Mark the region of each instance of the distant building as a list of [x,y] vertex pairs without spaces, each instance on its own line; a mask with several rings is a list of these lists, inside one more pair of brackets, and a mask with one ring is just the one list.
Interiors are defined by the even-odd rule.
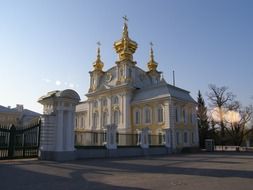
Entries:
[[119,133],[132,134],[144,128],[149,128],[151,134],[160,134],[165,129],[169,129],[173,143],[174,148],[198,146],[198,131],[196,119],[196,103],[190,95],[188,91],[167,83],[162,76],[162,72],[157,70],[158,64],[154,59],[153,49],[151,43],[150,58],[147,64],[147,72],[138,66],[137,62],[133,60],[133,55],[137,47],[137,43],[129,38],[127,23],[124,23],[122,38],[114,43],[114,47],[119,58],[113,67],[104,72],[103,68],[104,64],[101,60],[100,53],[100,49],[98,46],[97,58],[93,65],[94,69],[90,72],[90,88],[86,95],[88,99],[76,106],[76,131],[103,131],[106,124],[116,124]]
[[19,104],[17,104],[15,108],[0,106],[0,125],[10,125],[12,124],[16,126],[24,126],[32,124],[37,122],[41,114],[38,113],[30,110],[28,109],[24,109],[24,106]]

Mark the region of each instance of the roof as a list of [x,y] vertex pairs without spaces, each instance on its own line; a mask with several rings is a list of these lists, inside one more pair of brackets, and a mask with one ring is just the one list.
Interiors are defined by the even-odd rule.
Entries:
[[[0,106],[0,112],[6,112],[17,113],[21,113],[19,112],[18,112],[17,108],[11,108],[5,107],[1,105]],[[22,112],[23,116],[24,115],[39,116],[40,114],[31,110],[27,109],[23,109]]]
[[0,105],[0,112],[4,112],[15,113],[16,111],[10,108],[5,107]]
[[49,92],[45,95],[39,98],[38,102],[39,100],[39,102],[45,99],[50,98],[57,97],[61,98],[74,99],[79,101],[80,100],[80,96],[75,91],[70,89],[68,89],[61,91],[57,90]]
[[[28,109],[23,109],[22,112],[23,115],[30,116],[40,116],[41,114]],[[13,111],[18,112],[17,108],[12,108]]]
[[135,93],[132,101],[135,102],[146,100],[161,99],[159,98],[173,97],[179,100],[186,101],[194,103],[196,103],[194,99],[190,96],[190,92],[185,90],[168,84],[165,81],[160,84],[157,85],[157,84],[143,89],[137,90]]

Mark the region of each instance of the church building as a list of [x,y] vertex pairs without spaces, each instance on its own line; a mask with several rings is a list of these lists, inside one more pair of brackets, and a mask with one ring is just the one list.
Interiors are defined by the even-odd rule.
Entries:
[[103,70],[104,64],[101,59],[99,46],[97,52],[97,57],[93,65],[93,70],[89,72],[90,76],[90,85],[89,90],[86,95],[88,100],[79,103],[76,107],[76,131],[94,131],[98,132],[103,131],[106,125],[111,124],[117,124],[117,133],[126,134],[136,134],[139,129],[148,128],[150,134],[162,134],[164,129],[169,129],[171,136],[171,143],[174,148],[191,147],[198,146],[198,131],[196,119],[196,103],[190,95],[190,92],[167,83],[158,69],[158,64],[154,59],[154,54],[152,45],[150,51],[150,59],[147,64],[147,69],[138,68],[138,63],[134,60],[133,56],[138,46],[138,44],[129,37],[127,24],[125,21],[121,38],[114,43],[115,50],[118,55],[118,59],[113,67],[107,70]]

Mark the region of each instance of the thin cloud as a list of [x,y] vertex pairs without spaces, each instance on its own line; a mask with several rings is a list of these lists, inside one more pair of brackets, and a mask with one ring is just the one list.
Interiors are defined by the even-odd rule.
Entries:
[[70,88],[74,88],[75,85],[73,83],[69,83],[69,86]]
[[57,80],[56,80],[55,84],[58,86],[61,85],[61,81]]
[[41,80],[47,83],[50,83],[51,81],[51,80],[47,78],[44,78]]

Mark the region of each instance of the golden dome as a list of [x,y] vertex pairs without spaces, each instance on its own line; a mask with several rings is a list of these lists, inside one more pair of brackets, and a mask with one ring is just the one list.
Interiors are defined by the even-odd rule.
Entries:
[[156,70],[157,66],[158,66],[157,62],[154,61],[153,49],[152,46],[153,45],[151,42],[150,56],[150,61],[148,63],[148,67],[149,71],[153,71]]
[[[126,21],[125,22],[124,24],[122,38],[114,43],[114,47],[116,51],[117,54],[119,54],[119,59],[120,61],[125,60],[129,60],[133,61],[133,55],[135,52],[137,48],[137,43],[129,38],[128,33],[128,27]],[[127,20],[126,18],[124,19]]]
[[100,47],[98,47],[97,52],[97,59],[96,60],[93,64],[94,70],[97,70],[102,71],[104,65],[100,58]]

